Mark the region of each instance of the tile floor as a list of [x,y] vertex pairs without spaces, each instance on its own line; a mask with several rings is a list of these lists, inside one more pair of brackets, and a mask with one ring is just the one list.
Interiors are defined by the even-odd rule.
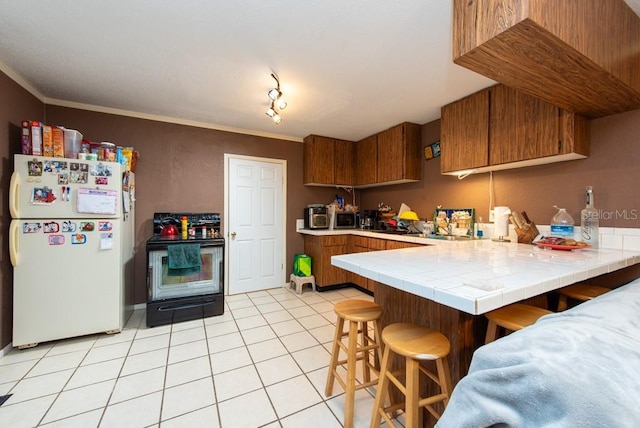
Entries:
[[[336,381],[333,397],[324,397],[324,390],[335,323],[334,303],[346,298],[373,299],[353,288],[316,293],[307,288],[301,296],[286,287],[226,297],[224,314],[216,317],[151,328],[146,327],[144,310],[135,311],[122,332],[114,335],[102,334],[41,344],[34,348],[20,351],[14,349],[0,358],[0,395],[13,394],[0,408],[0,427],[215,427],[229,428],[274,427],[341,427],[344,408],[344,392]],[[355,427],[369,427],[375,389],[357,390]]]

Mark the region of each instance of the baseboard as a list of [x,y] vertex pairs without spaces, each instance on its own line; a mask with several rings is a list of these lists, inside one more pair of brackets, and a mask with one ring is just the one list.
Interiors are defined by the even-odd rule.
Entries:
[[317,291],[320,292],[343,289],[348,288],[354,288],[362,292],[371,296],[375,296],[373,292],[356,284],[350,282],[348,283],[338,284],[327,286],[316,286]]
[[0,351],[0,358],[4,357],[3,356],[8,354],[13,348],[11,341],[6,347],[1,350]]

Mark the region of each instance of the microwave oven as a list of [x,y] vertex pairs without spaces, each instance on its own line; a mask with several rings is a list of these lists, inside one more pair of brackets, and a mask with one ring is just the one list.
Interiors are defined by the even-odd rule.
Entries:
[[334,229],[352,229],[357,227],[358,219],[358,214],[354,212],[335,212],[334,217]]
[[305,208],[304,213],[304,229],[328,229],[329,225],[328,212],[326,206],[319,206],[309,206]]

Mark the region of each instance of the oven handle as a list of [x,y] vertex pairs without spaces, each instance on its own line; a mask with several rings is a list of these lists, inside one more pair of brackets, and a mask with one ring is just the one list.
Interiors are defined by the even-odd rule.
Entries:
[[202,302],[196,303],[172,305],[163,306],[158,308],[158,311],[170,311],[177,310],[194,308],[204,306],[211,303],[215,302],[215,299],[206,299],[208,300]]

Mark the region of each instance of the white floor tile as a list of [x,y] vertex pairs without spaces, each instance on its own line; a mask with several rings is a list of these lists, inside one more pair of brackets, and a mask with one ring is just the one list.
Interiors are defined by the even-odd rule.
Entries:
[[[287,428],[297,426],[340,427],[344,405],[344,393],[336,381],[331,398],[323,396],[335,326],[334,303],[347,298],[373,299],[357,290],[343,289],[321,293],[306,292],[299,296],[285,286],[269,290],[226,297],[227,308],[224,315],[151,328],[147,328],[145,310],[135,311],[122,333],[113,335],[96,335],[50,342],[22,351],[12,350],[0,359],[0,395],[12,393],[12,397],[0,409],[0,426],[89,427],[123,427],[158,428],[190,426]],[[368,427],[374,398],[370,390],[357,392],[355,427]]]
[[89,411],[105,407],[106,406],[116,381],[112,380],[95,384],[62,392],[48,411],[43,419],[43,423],[55,421],[71,416],[80,414]]
[[295,377],[302,374],[302,372],[293,358],[288,354],[255,364],[264,385],[271,385],[278,382]]
[[220,428],[218,421],[218,414],[216,405],[212,405],[203,409],[197,410],[171,419],[162,421],[162,428],[174,428],[195,427]]
[[283,345],[277,338],[253,344],[247,346],[249,352],[252,358],[254,363],[266,360],[283,355],[287,353],[287,349]]
[[139,339],[134,340],[131,345],[129,352],[129,355],[133,355],[169,347],[170,334],[166,333],[161,335]]
[[202,339],[204,340],[201,340],[180,345],[172,346],[169,349],[169,356],[168,363],[170,364],[195,358],[208,355],[208,349],[206,340]]
[[246,307],[237,309],[233,309],[232,312],[233,315],[236,320],[238,319],[247,317],[252,316],[259,315],[260,313],[256,307],[252,305],[250,307]]
[[262,388],[262,384],[254,365],[244,367],[225,372],[220,374],[214,375],[214,383],[216,390],[216,396],[219,402],[221,402]]
[[205,331],[205,327],[201,326],[200,327],[183,330],[179,330],[172,333],[170,343],[171,346],[179,345],[206,339]]
[[244,341],[239,331],[234,333],[212,337],[207,339],[209,351],[210,355],[211,354],[235,348],[244,346]]
[[335,333],[335,327],[332,325],[325,325],[317,328],[309,329],[309,333],[315,337],[320,343],[324,343],[333,342]]
[[254,328],[264,326],[268,324],[265,318],[261,315],[254,316],[238,319],[236,323],[240,331],[248,330]]
[[224,335],[238,331],[238,327],[235,321],[231,320],[232,321],[226,321],[218,323],[210,324],[206,325],[206,335],[208,338],[213,337]]
[[0,407],[0,427],[23,428],[30,428],[36,426],[52,403],[56,398],[56,394],[32,400],[17,403],[12,405],[10,399]]
[[23,379],[19,381],[11,391],[12,397],[10,398],[11,403],[15,403],[58,393],[64,386],[73,374],[74,370],[70,369]]
[[294,352],[292,355],[298,364],[305,373],[324,367],[328,367],[329,363],[330,355],[323,346],[320,345]]
[[16,381],[22,379],[40,360],[30,360],[28,361],[18,362],[10,364],[0,366],[0,378],[4,384],[4,382]]
[[263,314],[263,316],[269,324],[273,324],[282,322],[294,319],[289,312],[283,309],[280,310]]
[[281,419],[282,428],[314,427],[333,428],[341,428],[342,424],[338,420],[325,403],[320,403],[309,408]]
[[157,426],[152,424],[157,424],[160,419],[160,415],[162,400],[162,391],[154,393],[118,403],[107,407],[99,427],[104,428],[142,427]]
[[131,346],[131,342],[122,342],[93,348],[91,348],[82,362],[82,365],[87,365],[119,358],[127,356]]
[[[264,389],[260,389],[251,393],[223,402],[219,403],[218,408],[222,427],[258,427],[273,422],[277,419],[276,415]],[[250,411],[248,411],[248,403],[250,403]]]
[[267,340],[276,338],[276,336],[272,329],[268,325],[248,330],[242,331],[241,334],[244,340],[247,345],[260,342]]
[[314,405],[323,400],[306,377],[302,375],[297,377],[266,387],[267,393],[271,400],[279,418],[282,418],[298,411]]
[[109,402],[110,405],[127,400],[163,390],[166,367],[162,367],[125,376],[118,378]]
[[78,367],[89,350],[81,350],[49,357],[47,355],[39,361],[29,372],[26,377],[31,377],[54,372]]
[[300,317],[296,318],[305,328],[309,330],[318,327],[331,324],[324,317],[319,314],[314,314],[310,316]]
[[287,321],[271,324],[272,329],[273,329],[277,336],[281,337],[284,336],[299,332],[304,331],[304,327],[297,321],[293,319]]
[[242,347],[240,348],[235,348],[230,350],[217,353],[210,355],[211,366],[213,374],[223,373],[224,372],[252,364],[252,362],[248,351],[246,347]]
[[75,372],[67,384],[64,389],[72,389],[108,380],[115,379],[119,376],[121,370],[124,363],[124,357],[111,360],[79,367]]
[[74,416],[70,417],[57,421],[46,424],[40,426],[48,428],[77,428],[98,427],[101,418],[103,414],[103,409],[98,409],[93,411],[87,412]]
[[169,419],[186,414],[192,411],[211,406],[217,401],[214,393],[213,378],[209,377],[202,379],[185,384],[165,389],[162,407],[161,416],[162,420]]
[[309,332],[305,331],[301,331],[290,335],[280,337],[280,339],[289,352],[293,353],[300,350],[313,347],[318,345],[319,343]]
[[166,373],[165,388],[169,388],[175,386],[183,384],[196,380],[209,377],[213,374],[211,372],[210,360],[206,355],[195,359],[168,365]]
[[120,376],[124,376],[143,371],[155,368],[166,366],[167,362],[168,348],[158,350],[126,357]]

